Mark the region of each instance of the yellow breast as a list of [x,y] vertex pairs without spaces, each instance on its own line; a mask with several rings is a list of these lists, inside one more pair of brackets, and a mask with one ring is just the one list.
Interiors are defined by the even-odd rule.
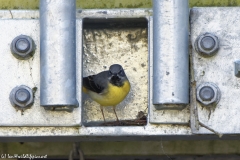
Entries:
[[126,97],[130,90],[130,85],[129,81],[126,80],[124,83],[124,85],[120,87],[112,85],[113,84],[109,83],[108,88],[104,93],[100,94],[98,94],[94,92],[88,92],[89,96],[98,103],[102,106],[115,106],[120,103],[120,102],[124,100],[125,96]]

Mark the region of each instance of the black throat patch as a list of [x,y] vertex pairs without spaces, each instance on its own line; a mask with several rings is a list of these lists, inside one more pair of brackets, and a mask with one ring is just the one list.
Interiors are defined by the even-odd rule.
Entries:
[[124,85],[123,81],[121,80],[122,79],[117,76],[112,76],[110,80],[110,83],[116,86],[120,87]]

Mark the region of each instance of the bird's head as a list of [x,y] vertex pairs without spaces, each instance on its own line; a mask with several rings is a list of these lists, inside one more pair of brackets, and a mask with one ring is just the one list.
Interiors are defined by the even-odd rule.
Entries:
[[114,85],[118,86],[122,86],[124,81],[127,79],[126,75],[121,65],[117,64],[114,64],[110,66],[108,76],[110,83],[112,83]]

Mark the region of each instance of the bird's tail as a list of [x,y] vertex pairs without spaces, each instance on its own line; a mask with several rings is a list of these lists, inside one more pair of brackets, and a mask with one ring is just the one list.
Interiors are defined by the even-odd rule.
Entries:
[[83,77],[83,88],[82,89],[84,93],[87,93],[88,91],[89,90],[85,87],[89,86],[89,82],[88,77]]
[[83,92],[87,94],[88,90],[84,87],[82,88]]

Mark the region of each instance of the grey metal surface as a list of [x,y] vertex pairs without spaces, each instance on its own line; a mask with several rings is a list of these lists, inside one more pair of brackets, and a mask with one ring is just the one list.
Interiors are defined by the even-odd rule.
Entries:
[[78,107],[78,102],[76,98],[76,0],[41,0],[40,3],[40,76],[41,80],[40,91],[40,105],[47,109],[54,110],[63,110],[65,109],[70,111],[74,109],[72,108]]
[[[192,86],[191,90],[196,90],[196,87],[205,82],[213,82],[218,86],[222,93],[222,97],[218,104],[215,108],[207,108],[200,105],[192,95],[191,107],[194,109],[191,113],[191,129],[187,124],[189,119],[189,111],[188,107],[181,111],[161,110],[157,110],[152,103],[152,92],[149,92],[148,104],[149,116],[149,122],[146,126],[136,127],[92,127],[78,126],[81,122],[81,107],[74,109],[72,113],[63,112],[45,111],[40,105],[40,96],[39,89],[40,85],[39,30],[39,19],[30,19],[32,17],[37,18],[38,11],[11,11],[12,15],[7,11],[0,11],[0,24],[1,28],[0,33],[0,53],[3,59],[0,65],[1,80],[0,87],[4,94],[0,95],[1,108],[0,117],[0,141],[14,141],[28,140],[35,141],[44,140],[48,141],[55,140],[64,141],[75,140],[128,140],[157,139],[166,138],[170,140],[177,139],[214,138],[213,135],[203,136],[195,136],[191,133],[198,134],[212,134],[212,132],[198,125],[198,120],[213,129],[225,134],[239,134],[240,130],[240,126],[238,122],[239,108],[237,101],[239,98],[240,79],[235,76],[234,62],[239,60],[239,36],[240,31],[238,23],[240,22],[240,8],[193,8],[191,14],[191,43],[193,45],[197,37],[202,33],[209,32],[216,34],[219,38],[220,46],[218,54],[209,58],[205,58],[201,56],[194,50],[192,52],[193,75]],[[22,113],[14,109],[11,105],[8,98],[9,94],[14,87],[22,84],[29,86],[30,88],[37,87],[38,89],[35,95],[35,101],[33,106]],[[37,46],[35,56],[25,61],[18,60],[12,56],[10,49],[10,45],[13,38],[20,34],[31,35]],[[150,41],[153,34],[151,27],[151,10],[144,9],[140,10],[81,10],[81,13],[77,13],[77,17],[87,17],[87,15],[92,15],[104,17],[109,13],[109,17],[146,17],[149,21],[149,26],[148,31],[150,35]],[[76,76],[77,80],[77,99],[81,102],[81,83],[82,75],[81,71],[82,59],[82,19],[76,20],[77,30],[76,34],[77,42],[77,72]],[[153,56],[151,43],[150,42],[149,51],[149,90],[153,87],[152,78],[153,69],[152,64]],[[183,123],[187,125],[151,124],[151,123]],[[234,140],[239,136],[225,136]],[[100,117],[102,113],[96,112]],[[19,126],[17,127],[6,127],[8,126]],[[21,19],[20,14],[23,18],[29,19]],[[18,20],[14,19],[15,15]],[[224,20],[220,19],[224,17]]]
[[[4,78],[0,84],[0,89],[9,94],[2,94],[0,97],[0,101],[2,106],[0,114],[0,141],[14,141],[27,140],[36,141],[43,140],[48,141],[57,140],[61,141],[92,140],[138,140],[147,139],[162,138],[159,136],[170,136],[170,139],[184,137],[188,139],[191,134],[191,130],[185,121],[185,125],[173,125],[169,124],[160,125],[148,123],[146,126],[136,127],[90,127],[80,126],[82,113],[81,107],[73,109],[73,113],[63,112],[46,111],[40,105],[40,95],[39,91],[40,83],[40,75],[39,71],[40,67],[39,46],[40,42],[39,35],[39,28],[38,11],[15,11],[11,11],[11,13],[8,11],[0,11],[0,17],[3,17],[0,21],[1,30],[0,31],[1,40],[0,47],[1,48],[0,53],[3,57],[4,61],[2,61],[0,69],[1,74]],[[109,17],[127,17],[131,18],[146,17],[148,20],[152,13],[152,10],[146,9],[138,9],[136,10],[81,10],[80,14],[78,10],[77,17],[81,18],[76,20],[77,53],[76,57],[77,61],[76,67],[77,71],[76,75],[77,81],[77,97],[80,103],[82,91],[81,93],[82,74],[81,70],[82,62],[82,21],[81,17],[87,17],[87,15],[92,15],[104,17],[105,13],[109,13]],[[11,89],[20,84],[25,84],[31,88],[36,87],[38,88],[35,94],[35,101],[33,106],[22,114],[14,109],[11,105],[8,98]],[[10,44],[13,38],[20,34],[31,35],[37,46],[35,56],[25,61],[21,61],[14,58],[10,52]],[[181,111],[172,112],[168,110],[166,111],[157,111],[153,105],[147,101],[142,104],[137,102],[133,104],[134,108],[123,108],[125,114],[134,116],[137,110],[137,106],[142,106],[145,110],[149,103],[149,113],[148,118],[154,118],[155,121],[165,121],[169,122],[173,121],[178,122],[189,115],[189,113]],[[147,83],[143,85],[145,89],[142,94],[148,99],[148,85]],[[147,70],[139,73],[145,74],[148,78],[148,71],[152,66],[150,61],[149,63],[149,68],[146,64]],[[137,88],[131,92],[139,92],[137,81],[132,81],[132,85]],[[148,53],[144,53],[144,57],[143,61],[148,61]],[[102,114],[96,111],[96,118],[98,121],[98,114],[100,118]],[[95,114],[94,109],[89,108],[89,115],[93,111]],[[127,113],[132,109],[134,109],[134,114]],[[19,20],[11,19],[11,14],[15,17]],[[117,112],[121,114],[122,111],[117,109]],[[148,31],[152,33],[152,29],[148,28]],[[112,113],[111,107],[108,111]],[[20,15],[26,19],[21,19]],[[30,18],[32,17],[36,18],[36,20]],[[148,79],[143,78],[146,82]],[[134,34],[130,37],[134,38]],[[182,116],[184,112],[186,116]],[[131,76],[134,78],[135,74]],[[10,127],[12,126],[19,126],[17,127]]]
[[17,86],[14,88],[12,90],[10,94],[9,99],[13,107],[14,107],[18,110],[24,110],[29,108],[33,105],[34,99],[34,93],[33,93],[34,91],[30,88],[24,85],[20,85],[22,86]]
[[11,45],[11,51],[13,55],[14,56],[18,59],[22,59],[23,60],[28,59],[33,56],[36,48],[35,44],[31,37],[24,35],[20,35],[16,37],[15,37],[12,42]]
[[197,91],[196,93],[197,99],[203,106],[214,107],[215,107],[220,100],[221,96],[221,92],[217,85],[213,83],[207,82],[201,84],[197,87]]
[[196,87],[206,82],[215,83],[221,91],[221,99],[217,105],[213,108],[203,107],[200,103],[196,102],[194,112],[191,112],[192,126],[193,133],[200,134],[213,133],[207,129],[201,123],[214,130],[223,134],[240,134],[240,125],[239,121],[240,109],[239,111],[240,103],[238,103],[240,92],[240,79],[235,76],[234,61],[239,60],[240,54],[239,49],[240,39],[239,34],[240,36],[240,7],[228,7],[220,8],[212,7],[210,8],[193,8],[190,15],[191,21],[191,41],[193,46],[197,37],[202,34],[207,32],[215,34],[219,40],[219,47],[218,53],[214,56],[207,58],[200,56],[194,49],[192,50],[193,78],[193,82],[196,82]]
[[[153,96],[153,72],[153,18],[151,17],[149,17],[149,23],[148,34],[149,32],[148,40],[149,64],[149,91],[150,89],[149,95],[149,99],[148,103],[149,109],[148,107],[149,121],[150,123],[161,124],[188,124],[190,120],[190,107],[188,106],[186,107],[182,110],[157,110],[155,106],[152,102]],[[179,108],[179,105],[168,105],[168,107],[175,107]]]
[[153,64],[153,104],[155,104],[156,109],[183,109],[189,102],[189,70],[188,63],[189,65],[188,48],[188,42],[189,30],[188,32],[189,15],[188,0],[154,0],[153,3]]
[[236,60],[234,63],[234,68],[235,76],[239,78],[240,76],[240,60]]
[[98,9],[83,9],[85,10],[79,9],[78,8],[77,13],[76,17],[81,19],[89,17],[107,18],[138,18],[152,16],[152,9],[146,8],[142,8],[144,9],[108,9],[104,10]]
[[[72,113],[64,112],[66,111],[61,112],[47,111],[42,107],[40,105],[40,95],[39,91],[40,87],[40,59],[39,48],[40,44],[39,29],[40,27],[38,19],[23,19],[19,20],[13,19],[1,19],[0,22],[1,29],[0,32],[1,39],[0,48],[0,53],[2,57],[2,61],[0,64],[1,81],[0,86],[3,94],[0,95],[1,108],[0,117],[0,126],[79,126],[81,122],[81,108],[76,108]],[[31,108],[24,111],[25,112],[18,111],[12,106],[9,100],[9,94],[13,88],[21,85],[25,85],[31,88],[36,88],[37,89],[35,93],[34,104]],[[17,36],[22,34],[31,36],[36,44],[36,50],[34,56],[27,60],[19,60],[14,57],[11,53],[10,46],[13,39]],[[18,131],[18,127],[6,129],[13,133]],[[77,25],[80,29],[81,25],[80,20],[78,20]],[[77,77],[77,81],[81,84],[81,78]],[[81,89],[78,92],[78,97],[80,97]],[[31,17],[31,13],[27,12],[25,13],[29,14],[29,17]],[[81,62],[81,55],[78,55],[79,58]],[[82,48],[78,45],[78,50]],[[81,71],[78,71],[80,75],[81,77]],[[32,15],[35,15],[36,10]],[[15,15],[14,11],[11,12]],[[31,129],[35,130],[34,127]],[[22,132],[23,136],[25,134]],[[78,100],[81,101],[81,98]]]
[[194,46],[195,48],[194,49],[201,55],[205,57],[209,57],[214,56],[217,52],[219,48],[219,42],[218,37],[211,33],[205,32],[207,33],[203,33],[203,34],[198,36],[198,37],[195,41]]

